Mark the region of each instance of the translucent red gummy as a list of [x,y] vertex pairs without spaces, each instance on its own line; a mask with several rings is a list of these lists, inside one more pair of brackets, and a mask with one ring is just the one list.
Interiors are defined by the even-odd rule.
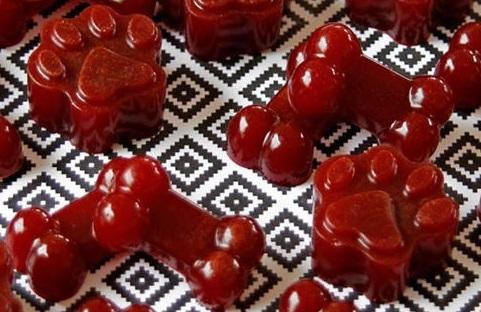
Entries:
[[410,80],[390,70],[362,54],[360,44],[352,31],[342,24],[334,23],[325,25],[314,32],[306,42],[295,49],[290,56],[287,70],[288,82],[265,107],[256,105],[246,107],[236,114],[229,124],[227,135],[229,156],[238,164],[245,167],[260,170],[269,181],[282,185],[296,185],[306,181],[312,172],[313,149],[313,141],[320,139],[328,128],[338,122],[349,122],[375,134],[380,142],[389,143],[397,147],[410,159],[416,161],[423,161],[429,158],[435,151],[439,141],[439,130],[449,118],[453,109],[453,93],[443,80],[430,76],[420,77]]
[[54,3],[54,0],[2,0],[0,3],[0,48],[3,48],[17,44],[23,39],[27,29],[27,22],[31,17]]
[[151,136],[158,131],[161,125],[166,84],[166,76],[159,64],[160,60],[161,34],[155,23],[149,18],[143,15],[122,16],[106,6],[91,6],[74,19],[60,19],[47,21],[42,30],[40,46],[33,52],[28,61],[28,91],[32,118],[50,131],[60,133],[70,139],[74,145],[82,150],[93,153],[107,151],[114,142],[127,138],[139,138]]
[[457,31],[450,42],[449,51],[443,55],[437,65],[435,74],[445,80],[450,86],[453,91],[456,100],[455,103],[456,108],[462,110],[477,108],[481,106],[481,23],[473,22],[464,25]]
[[452,25],[461,22],[467,14],[472,6],[473,0],[413,0],[409,1],[403,0],[346,0],[346,9],[350,18],[355,22],[365,26],[376,28],[385,32],[400,43],[408,45],[415,45],[427,41],[432,29],[439,24],[448,25]]
[[20,303],[13,294],[11,290],[13,275],[14,265],[6,244],[2,241],[0,241],[0,311],[5,312],[22,312],[22,308]]
[[184,19],[186,46],[190,53],[198,58],[206,60],[215,60],[238,54],[254,54],[273,46],[279,35],[284,4],[282,0],[255,0],[251,1],[233,0],[185,0]]
[[299,281],[288,287],[280,298],[279,307],[279,312],[355,312],[357,311],[354,305],[350,302],[333,300],[326,289],[319,283],[314,280],[305,279]]
[[316,172],[314,179],[314,210],[312,240],[312,258],[314,271],[323,279],[333,284],[350,286],[363,293],[372,300],[380,302],[387,302],[395,300],[401,296],[408,280],[434,273],[443,268],[451,253],[452,243],[457,231],[459,208],[457,204],[444,193],[443,173],[435,165],[428,163],[414,163],[409,161],[395,149],[389,146],[378,146],[360,155],[334,157],[323,163]]
[[80,305],[76,312],[156,312],[149,307],[145,305],[133,305],[125,309],[120,309],[113,303],[106,299],[101,297],[97,298],[93,298],[88,300]]
[[22,166],[24,158],[22,150],[22,146],[19,134],[13,125],[6,119],[0,115],[0,179],[6,178],[14,174],[19,171]]
[[130,159],[118,158],[108,163],[100,174],[95,187],[91,192],[51,215],[38,208],[26,209],[18,212],[7,228],[6,241],[13,254],[17,271],[30,275],[31,286],[36,293],[47,300],[57,301],[72,297],[81,286],[88,268],[93,268],[112,253],[128,250],[144,250],[183,274],[192,288],[194,295],[206,306],[215,309],[225,308],[233,303],[245,288],[250,271],[259,263],[265,249],[265,239],[262,230],[254,220],[246,217],[226,217],[219,219],[209,214],[171,189],[168,176],[157,160],[147,157],[138,156]]

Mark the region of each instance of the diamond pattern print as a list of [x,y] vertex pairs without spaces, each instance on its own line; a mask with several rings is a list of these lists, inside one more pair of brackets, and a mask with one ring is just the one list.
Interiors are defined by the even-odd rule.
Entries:
[[[168,74],[168,88],[163,127],[158,134],[146,139],[123,142],[107,154],[89,155],[78,151],[61,137],[37,126],[29,117],[25,65],[32,50],[38,45],[40,27],[50,18],[75,16],[88,5],[85,1],[59,0],[55,5],[33,19],[24,42],[17,46],[0,50],[0,112],[17,126],[21,135],[27,160],[23,170],[17,175],[0,182],[0,236],[16,211],[33,205],[42,206],[53,211],[81,196],[92,187],[101,167],[113,157],[148,154],[159,159],[172,178],[173,187],[216,215],[247,214],[257,219],[266,232],[267,251],[260,266],[253,272],[247,289],[230,312],[277,312],[277,300],[287,285],[304,276],[313,276],[310,267],[310,244],[312,197],[311,183],[292,188],[281,188],[270,184],[256,173],[234,165],[225,152],[225,135],[229,119],[242,107],[253,103],[266,104],[285,83],[285,68],[289,51],[306,39],[313,30],[327,22],[341,21],[351,26],[360,39],[366,53],[399,73],[409,76],[431,73],[438,57],[446,50],[455,27],[439,27],[427,44],[413,47],[400,46],[380,31],[353,24],[346,15],[343,0],[292,0],[283,18],[280,39],[273,48],[259,55],[234,57],[221,62],[202,62],[194,59],[185,51],[182,33],[163,25],[160,13],[155,17],[163,31],[163,52],[162,63]],[[481,311],[481,225],[474,210],[481,194],[481,109],[464,112],[456,112],[442,131],[442,140],[434,161],[445,171],[447,192],[461,204],[461,220],[449,266],[438,275],[410,282],[408,289],[398,302],[381,305],[373,303],[351,289],[326,285],[334,297],[354,301],[360,312],[407,312],[464,312]],[[82,300],[99,295],[107,297],[122,306],[132,303],[149,303],[159,312],[208,312],[193,297],[187,284],[181,276],[142,252],[117,257],[102,264],[89,275],[90,282],[77,296],[65,302],[47,303],[33,293],[26,278],[18,276],[13,287],[27,312],[74,312]],[[332,128],[316,145],[314,167],[331,156],[341,153],[359,153],[378,143],[373,136],[350,125],[339,124]],[[468,20],[481,20],[481,0],[476,1]]]

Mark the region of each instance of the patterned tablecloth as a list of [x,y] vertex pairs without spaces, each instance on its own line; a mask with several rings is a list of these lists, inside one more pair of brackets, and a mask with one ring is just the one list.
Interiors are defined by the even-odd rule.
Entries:
[[[438,28],[428,44],[414,47],[400,46],[378,31],[354,26],[345,15],[344,0],[295,0],[284,17],[281,38],[274,49],[256,57],[246,56],[219,63],[205,63],[194,60],[183,48],[183,36],[178,32],[164,28],[163,64],[169,75],[164,128],[158,135],[149,139],[118,146],[108,155],[90,155],[77,151],[65,140],[40,128],[28,117],[25,65],[29,55],[39,42],[39,29],[48,18],[77,15],[86,5],[75,1],[62,1],[54,8],[35,18],[24,42],[12,48],[0,50],[0,112],[16,124],[22,135],[28,164],[20,177],[0,183],[0,223],[1,235],[15,211],[33,205],[40,205],[54,211],[89,190],[103,164],[115,156],[146,153],[159,158],[170,174],[175,188],[215,214],[249,214],[257,219],[266,231],[268,247],[261,266],[256,270],[249,287],[233,311],[276,311],[278,297],[289,284],[310,273],[311,183],[292,188],[277,188],[255,173],[236,166],[224,152],[226,123],[240,107],[253,103],[266,103],[284,83],[284,69],[288,52],[319,26],[328,21],[347,22],[361,38],[366,53],[399,72],[409,76],[430,73],[438,58],[447,48],[447,41],[453,33],[452,29]],[[443,139],[434,160],[445,172],[448,193],[461,204],[461,223],[449,267],[434,278],[412,282],[399,303],[377,306],[349,289],[329,288],[336,297],[354,301],[361,311],[481,311],[481,227],[474,210],[481,195],[481,109],[473,112],[454,114],[442,132]],[[45,302],[32,293],[24,276],[17,279],[14,288],[23,303],[25,311],[70,311],[80,299],[100,293],[122,306],[134,301],[150,304],[158,311],[205,311],[192,297],[182,277],[146,254],[137,253],[115,257],[92,272],[78,295],[73,299],[57,304]],[[375,144],[373,137],[355,127],[339,125],[317,144],[316,159],[321,161],[335,154],[360,152]],[[468,20],[481,20],[481,0],[477,0]]]

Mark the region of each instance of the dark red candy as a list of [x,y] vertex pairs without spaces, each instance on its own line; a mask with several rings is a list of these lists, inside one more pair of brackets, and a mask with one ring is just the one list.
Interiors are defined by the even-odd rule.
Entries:
[[250,54],[257,53],[273,46],[279,35],[283,10],[283,0],[255,0],[251,1],[233,0],[185,0],[185,25],[186,46],[190,53],[199,58],[207,60],[214,60],[224,58],[228,56],[246,53]]
[[112,302],[102,297],[94,298],[84,301],[76,311],[77,312],[156,312],[148,306],[138,304],[132,305],[123,310],[119,308]]
[[165,92],[166,76],[159,64],[160,60],[161,34],[156,24],[149,18],[143,15],[120,15],[108,7],[95,5],[86,9],[77,18],[49,20],[42,29],[40,46],[34,51],[29,59],[27,70],[28,74],[29,98],[32,118],[50,131],[59,133],[70,139],[74,145],[83,150],[91,153],[107,151],[113,143],[125,138],[138,138],[151,136],[160,130]]
[[92,0],[92,2],[104,5],[107,5],[111,7],[121,14],[143,14],[148,16],[152,16],[155,11],[157,0],[97,0]]
[[444,79],[446,83],[450,86],[454,93],[455,105],[457,109],[463,110],[476,108],[481,106],[481,42],[480,38],[481,34],[481,23],[474,22],[466,24],[457,31],[451,41],[449,51],[443,55],[437,65],[435,74]]
[[24,159],[20,137],[17,131],[14,126],[10,123],[4,117],[0,115],[0,179],[9,177],[17,172],[21,168]]
[[47,212],[39,208],[34,207],[34,208],[25,209],[17,213],[13,219],[10,222],[7,228],[5,240],[13,255],[16,270],[21,273],[26,273],[26,259],[35,240],[40,237],[50,232],[55,234],[59,229],[59,225],[57,221],[51,218]]
[[347,122],[367,130],[376,136],[380,142],[396,146],[411,160],[420,162],[429,159],[438,146],[440,129],[449,118],[452,113],[456,99],[450,87],[444,80],[431,76],[418,77],[412,80],[404,77],[392,71],[362,54],[360,45],[355,35],[348,27],[338,23],[333,23],[321,27],[304,43],[298,46],[290,56],[287,68],[288,83],[272,99],[265,107],[257,105],[245,107],[235,115],[229,124],[227,134],[227,151],[232,160],[241,166],[261,171],[268,180],[276,184],[290,186],[300,184],[307,180],[312,172],[313,142],[322,138],[328,128],[339,122]]
[[0,3],[0,48],[8,47],[19,43],[23,38],[27,30],[27,22],[31,17],[55,2],[54,0],[2,0]]
[[445,266],[450,255],[454,238],[457,230],[459,209],[458,204],[445,195],[442,172],[432,163],[415,163],[408,160],[395,148],[386,145],[373,148],[362,154],[354,156],[336,156],[324,162],[318,169],[314,178],[314,207],[312,253],[314,271],[323,279],[336,285],[350,286],[363,293],[373,301],[386,302],[398,299],[402,294],[408,280],[436,273]]
[[279,307],[279,312],[355,312],[357,311],[351,302],[333,301],[327,290],[319,283],[313,280],[307,279],[303,279],[288,287],[280,298]]
[[30,277],[30,282],[33,290],[40,296],[50,301],[60,301],[71,297],[76,294],[82,285],[87,273],[87,269],[80,253],[75,243],[59,234],[53,234],[49,233],[36,240],[33,245],[28,256],[27,265],[27,272]]
[[418,0],[414,1],[396,0],[347,0],[346,7],[349,17],[355,22],[365,26],[372,27],[384,31],[400,43],[408,45],[414,45],[425,42],[428,38],[433,28],[439,24],[450,25],[461,22],[469,11],[474,0]]
[[[85,270],[95,267],[115,252],[136,249],[144,250],[183,274],[191,286],[195,295],[203,304],[213,309],[223,309],[231,305],[241,294],[247,283],[248,276],[254,267],[258,265],[265,249],[265,239],[263,231],[253,219],[246,217],[232,217],[216,218],[172,190],[167,173],[156,159],[145,156],[137,156],[129,159],[117,158],[108,163],[99,175],[95,188],[89,193],[53,214],[51,218],[38,211],[25,210],[19,213],[8,227],[7,234],[19,254],[14,257],[21,263],[28,245],[32,245],[26,262],[33,288],[42,297],[52,300],[62,300],[73,296],[82,283]],[[31,213],[27,221],[21,223],[28,228],[18,234],[15,229],[22,218]],[[99,305],[109,308],[107,303],[101,300],[86,303],[86,307]],[[124,311],[150,311],[146,306],[133,306]],[[55,220],[59,226],[52,230],[48,220]],[[55,274],[46,274],[55,267]],[[45,255],[45,251],[52,251]]]

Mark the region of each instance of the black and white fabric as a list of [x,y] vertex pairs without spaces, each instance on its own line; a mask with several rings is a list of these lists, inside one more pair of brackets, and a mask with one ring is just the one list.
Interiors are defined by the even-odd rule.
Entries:
[[[193,59],[183,48],[183,37],[179,32],[163,27],[163,65],[169,75],[164,127],[159,134],[148,139],[115,146],[110,154],[90,155],[78,151],[67,141],[38,127],[28,116],[25,63],[39,41],[39,30],[48,18],[76,16],[87,4],[74,1],[59,1],[55,7],[34,18],[25,40],[15,47],[0,50],[0,112],[19,127],[24,144],[27,163],[20,176],[0,183],[0,234],[4,234],[7,223],[19,209],[34,205],[54,211],[89,190],[103,165],[114,157],[145,153],[157,157],[169,172],[175,188],[216,215],[248,214],[256,218],[266,231],[268,248],[261,264],[253,274],[249,287],[232,311],[277,311],[277,299],[286,287],[301,277],[310,276],[311,182],[292,188],[279,188],[269,183],[256,173],[236,166],[225,153],[225,130],[228,121],[239,108],[254,103],[266,103],[284,83],[284,69],[289,51],[323,23],[339,20],[351,26],[362,41],[365,53],[402,74],[410,76],[430,73],[439,57],[447,48],[447,42],[455,30],[439,27],[426,45],[411,47],[400,46],[378,31],[353,25],[347,17],[342,0],[295,0],[283,19],[282,34],[278,43],[272,50],[257,56],[242,56],[219,62],[204,63]],[[350,289],[328,286],[335,297],[354,301],[361,311],[481,311],[481,223],[476,219],[475,208],[481,196],[481,109],[466,113],[455,113],[442,132],[443,139],[433,160],[445,171],[447,192],[461,204],[461,221],[449,267],[436,277],[412,281],[399,302],[378,306]],[[85,298],[100,294],[112,300],[122,307],[132,303],[148,303],[158,311],[183,312],[206,311],[192,297],[182,277],[145,253],[118,255],[92,271],[76,297],[62,303],[47,303],[30,291],[26,277],[18,277],[13,289],[23,303],[25,311],[71,311]],[[316,146],[316,159],[320,162],[335,154],[361,152],[376,143],[368,133],[347,125],[340,125],[331,130]],[[481,0],[477,0],[467,20],[481,20]]]

